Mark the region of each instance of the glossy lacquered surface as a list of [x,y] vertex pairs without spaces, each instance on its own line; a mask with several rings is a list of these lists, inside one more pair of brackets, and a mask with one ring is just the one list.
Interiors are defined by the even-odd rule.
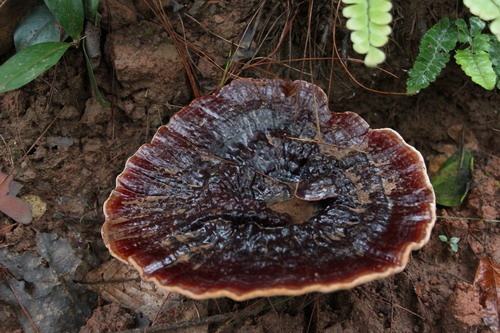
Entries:
[[144,277],[166,288],[196,298],[227,296],[239,300],[253,297],[280,294],[294,295],[312,291],[332,291],[346,288],[400,271],[406,264],[411,250],[419,248],[428,240],[435,218],[435,199],[421,155],[391,129],[371,130],[365,121],[354,113],[333,113],[328,110],[326,96],[317,86],[301,81],[241,79],[233,82],[215,94],[195,100],[173,117],[168,124],[160,128],[151,143],[143,146],[129,160],[104,208],[106,219],[103,229],[104,240],[113,255],[136,266]]

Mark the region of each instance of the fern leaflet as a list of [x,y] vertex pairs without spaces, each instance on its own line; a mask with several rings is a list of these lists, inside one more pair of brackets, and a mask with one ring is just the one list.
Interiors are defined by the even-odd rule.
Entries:
[[422,89],[427,87],[430,83],[434,82],[437,77],[450,59],[450,51],[454,49],[458,40],[458,32],[453,20],[449,18],[443,18],[427,31],[423,37],[419,49],[419,53],[412,68],[408,71],[409,77],[407,81],[407,94],[416,94]]
[[489,26],[490,30],[496,37],[500,41],[500,0],[463,0],[464,5],[468,7],[472,14],[477,16],[486,21],[492,21]]
[[495,86],[496,82],[496,75],[493,69],[493,66],[488,52],[490,48],[489,36],[482,34],[473,37],[471,45],[465,49],[456,51],[455,55],[455,59],[465,73],[476,83],[488,90],[492,90]]
[[494,36],[490,36],[490,47],[489,52],[490,58],[492,62],[494,72],[497,77],[497,88],[500,89],[500,41],[496,38]]
[[342,10],[343,16],[347,18],[346,26],[351,32],[351,40],[353,43],[353,49],[360,54],[366,54],[365,59],[366,66],[370,67],[374,67],[381,63],[385,60],[385,53],[380,48],[386,44],[389,40],[388,36],[392,31],[389,25],[392,20],[392,16],[390,12],[393,4],[388,0],[342,0],[342,2],[349,5]]

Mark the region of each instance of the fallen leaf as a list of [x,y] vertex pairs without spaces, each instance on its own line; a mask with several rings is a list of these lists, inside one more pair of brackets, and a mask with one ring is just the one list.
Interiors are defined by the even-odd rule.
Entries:
[[436,194],[436,202],[441,205],[451,207],[460,205],[469,190],[469,183],[472,179],[473,157],[469,151],[463,149],[458,151],[445,161],[431,181]]
[[499,312],[500,300],[500,266],[486,257],[480,260],[476,273],[474,283],[476,285],[480,287],[480,302],[483,307],[481,314],[484,322],[493,332],[498,332],[500,328]]
[[[0,249],[0,265],[10,272],[10,276],[4,276],[5,283],[0,283],[0,299],[10,305],[17,313],[19,320],[24,332],[49,332],[53,333],[66,332],[76,332],[92,314],[92,310],[97,304],[97,295],[74,281],[75,274],[82,264],[82,260],[78,258],[69,242],[54,233],[40,233],[36,233],[36,251],[24,251],[20,253],[12,252],[7,248]],[[24,307],[24,311],[20,311],[20,304]]]
[[87,273],[84,279],[84,283],[90,288],[97,292],[99,296],[108,301],[132,310],[147,317],[152,321],[163,308],[183,303],[179,295],[175,293],[171,293],[161,290],[153,283],[147,282],[142,280],[137,272],[129,266],[122,263],[115,259],[112,259],[102,264],[97,268]]
[[13,175],[6,175],[0,172],[0,212],[2,212],[17,222],[27,224],[31,222],[32,218],[31,206],[27,203],[16,197],[16,195],[20,187],[13,180]]

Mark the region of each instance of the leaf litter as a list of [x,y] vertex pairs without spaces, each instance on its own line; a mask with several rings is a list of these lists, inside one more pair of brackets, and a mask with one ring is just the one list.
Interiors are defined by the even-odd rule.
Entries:
[[474,284],[478,286],[480,290],[480,301],[483,308],[481,312],[484,323],[494,332],[498,332],[500,328],[499,318],[500,300],[500,265],[489,258],[485,257],[480,260],[474,280]]
[[[0,298],[9,304],[17,313],[24,332],[51,332],[74,331],[79,329],[90,315],[97,298],[95,293],[89,291],[84,286],[73,281],[78,267],[82,264],[82,260],[77,257],[67,240],[60,238],[54,233],[40,233],[36,234],[36,252],[26,251],[22,253],[14,253],[5,248],[0,249],[0,263],[10,274],[4,274],[5,284],[0,284]],[[20,304],[24,307],[29,316],[21,309]]]

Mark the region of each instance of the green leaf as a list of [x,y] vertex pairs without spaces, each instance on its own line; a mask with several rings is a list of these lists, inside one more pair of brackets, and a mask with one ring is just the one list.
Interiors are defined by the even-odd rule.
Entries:
[[500,41],[500,0],[464,0],[463,3],[470,9],[471,13],[477,16],[486,21],[492,21],[489,25],[490,30],[496,37]]
[[477,17],[472,17],[468,19],[469,23],[469,27],[464,19],[459,19],[455,20],[455,25],[457,26],[458,34],[458,40],[463,43],[467,43],[472,44],[473,38],[481,34],[482,30],[486,27],[486,23]]
[[341,1],[345,4],[355,4],[364,3],[367,1],[365,0],[343,0]]
[[48,8],[43,4],[33,8],[24,16],[22,21],[17,26],[13,36],[14,42],[17,52],[18,52],[28,46],[44,42],[55,41],[60,41],[60,30],[58,29],[58,25],[54,17]]
[[460,65],[463,71],[476,83],[483,87],[484,89],[491,90],[495,87],[497,76],[494,71],[492,62],[489,55],[490,45],[490,37],[482,34],[473,37],[471,45],[465,49],[456,51],[455,58],[456,62]]
[[470,17],[469,19],[470,31],[470,35],[471,37],[475,37],[479,35],[482,31],[485,28],[486,24],[484,21],[477,17]]
[[430,83],[434,82],[450,58],[449,52],[454,49],[458,40],[458,32],[453,20],[449,18],[444,18],[439,21],[425,33],[420,44],[418,56],[413,66],[408,72],[409,76],[407,80],[407,94],[416,94],[422,89],[427,87]]
[[450,207],[460,205],[468,191],[468,185],[472,178],[473,158],[472,154],[466,150],[458,151],[445,161],[431,181],[436,195],[436,202],[441,205]]
[[497,78],[497,88],[500,89],[500,41],[494,36],[490,36],[490,48],[488,52],[490,56],[490,59],[492,63],[493,69]]
[[30,82],[51,67],[54,66],[64,53],[72,44],[61,42],[46,42],[44,43],[36,44],[28,47],[17,53],[0,66],[0,93],[16,89]]
[[99,2],[99,0],[84,0],[84,5],[85,17],[86,17],[91,20],[95,23],[97,24],[98,22],[97,17]]
[[82,0],[44,0],[46,5],[51,11],[55,17],[57,21],[70,36],[75,40],[79,39],[80,35],[83,30],[84,18],[84,9]]
[[447,236],[443,235],[440,235],[438,236],[440,240],[444,242],[448,242],[448,240]]
[[496,18],[500,17],[500,2],[497,0],[463,0],[464,5],[468,7],[471,13],[487,21],[496,19]]
[[348,5],[342,11],[343,16],[347,18],[346,27],[351,31],[351,40],[353,44],[353,49],[360,54],[366,54],[364,61],[366,66],[371,67],[375,67],[385,60],[385,53],[380,48],[386,44],[389,40],[388,36],[392,31],[389,25],[392,20],[392,16],[390,12],[393,4],[388,0],[343,0],[343,3]]
[[450,247],[453,252],[457,253],[458,251],[458,244],[454,243],[451,243],[450,241]]
[[454,23],[457,28],[458,36],[458,41],[462,43],[470,43],[472,42],[472,38],[471,38],[469,29],[464,19],[460,18],[456,19]]
[[489,28],[492,33],[496,36],[497,41],[500,41],[500,17],[498,17],[498,18],[494,20],[489,24]]
[[83,49],[90,81],[97,101],[99,102],[101,106],[106,107],[110,107],[110,103],[103,97],[99,89],[92,65],[92,64],[87,51],[87,40],[86,38],[83,42]]
[[458,244],[458,243],[460,240],[460,238],[456,237],[451,237],[450,239],[450,243],[454,244]]
[[[368,67],[372,67],[384,61],[385,61],[385,53],[381,50],[376,47],[372,46],[371,45],[365,57],[365,63]],[[369,65],[372,64],[374,65]]]

